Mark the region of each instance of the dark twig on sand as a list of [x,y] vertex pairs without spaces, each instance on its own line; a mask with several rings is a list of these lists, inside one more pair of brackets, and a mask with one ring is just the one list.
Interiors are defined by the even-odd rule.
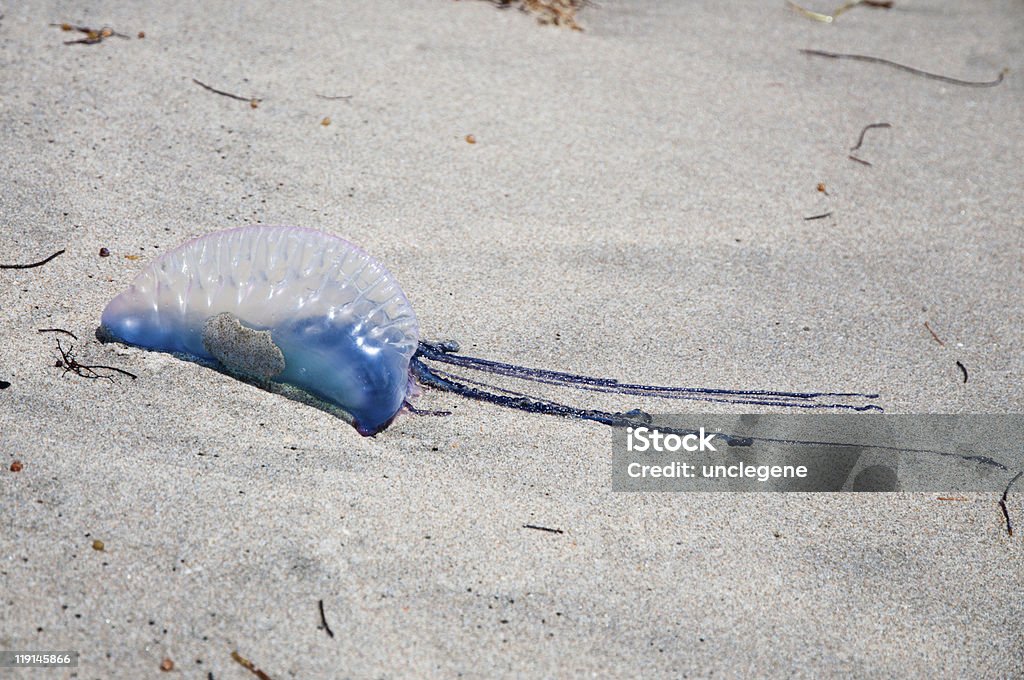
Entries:
[[1024,469],[1015,475],[1008,484],[1003,493],[999,504],[1005,519],[1006,526],[1008,534],[1011,538],[1013,535],[1013,529],[1007,506],[1008,493],[1015,482],[1024,474]]
[[832,215],[832,210],[824,213],[816,215],[805,217],[802,219],[805,221],[809,221],[823,219],[828,217]]
[[564,531],[560,529],[552,528],[529,524],[524,524],[523,527],[524,528],[542,531],[551,533],[560,534],[564,534]]
[[326,95],[318,94],[314,94],[317,98],[329,101],[347,100],[352,98],[353,95],[330,96]]
[[46,328],[42,329],[37,329],[37,333],[50,333],[48,332],[62,333],[70,336],[76,340],[78,339],[76,335],[70,331],[60,328]]
[[856,145],[850,148],[850,151],[856,151],[862,146],[866,132],[871,129],[890,128],[892,127],[890,123],[883,122],[881,123],[874,123],[866,125],[862,130],[857,141]]
[[993,81],[968,81],[937,74],[901,64],[887,59],[866,55],[838,53],[809,49],[800,49],[799,52],[812,56],[817,56],[835,59],[843,59],[883,64],[923,77],[956,85],[971,87],[994,87],[1002,82],[1007,69],[1003,69]]
[[[850,151],[856,151],[862,146],[866,132],[870,129],[881,128],[892,128],[891,124],[882,122],[884,123],[875,123],[865,126],[862,130],[855,146],[851,147]],[[848,157],[849,159],[869,167],[873,166],[870,162],[850,154]]]
[[322,626],[325,631],[329,637],[334,638],[334,634],[328,623],[326,619],[324,608],[324,602],[321,598],[318,602],[318,607],[320,615]]
[[968,373],[966,368],[962,362],[956,360],[956,364],[962,372],[963,378],[963,382],[966,383],[968,382]]
[[252,108],[257,108],[262,99],[254,97],[246,97],[227,92],[213,87],[192,77],[192,81],[196,84],[210,92],[239,101],[248,102]]
[[0,269],[25,269],[37,267],[44,265],[65,252],[65,249],[61,249],[48,257],[38,262],[27,264],[20,264],[6,265],[0,264]]
[[57,345],[60,356],[54,367],[64,368],[64,375],[70,372],[87,379],[106,379],[114,383],[114,376],[101,374],[97,370],[109,370],[127,376],[134,380],[139,376],[128,371],[115,367],[103,365],[84,365],[77,361],[71,345],[65,350],[58,338]]

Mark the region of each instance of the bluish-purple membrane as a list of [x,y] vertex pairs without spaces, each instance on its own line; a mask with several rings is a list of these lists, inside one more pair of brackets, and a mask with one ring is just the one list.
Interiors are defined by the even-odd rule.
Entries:
[[365,322],[340,324],[324,317],[311,317],[284,324],[271,330],[273,341],[286,356],[286,369],[274,379],[294,385],[318,397],[341,407],[353,417],[356,429],[365,436],[376,434],[388,426],[403,406],[408,391],[409,379],[408,358],[388,344],[377,341],[368,333]]
[[202,342],[202,324],[198,323],[193,327],[183,327],[179,317],[161,318],[159,311],[154,305],[146,303],[134,289],[130,289],[114,299],[104,310],[101,317],[101,327],[111,337],[122,342],[152,350],[190,354],[206,360],[214,359],[205,349]]
[[210,233],[171,250],[144,268],[131,285],[108,304],[102,315],[102,327],[107,337],[152,350],[183,354],[205,362],[216,362],[233,374],[257,381],[289,384],[349,413],[360,434],[374,434],[387,426],[402,407],[409,392],[409,362],[418,342],[418,327],[413,309],[393,276],[366,252],[345,240],[320,231],[290,227],[251,226]]
[[[273,377],[273,381],[290,384],[342,409],[352,416],[356,429],[365,436],[376,434],[387,427],[402,408],[407,394],[409,377],[408,359],[392,346],[374,339],[365,322],[342,323],[323,317],[309,317],[281,324],[275,328],[265,328],[242,323],[254,330],[269,330],[273,341],[285,356],[285,371]],[[203,344],[201,323],[191,323],[184,327],[163,323],[154,309],[124,311],[111,307],[105,310],[102,319],[103,327],[114,339],[151,350],[187,354],[209,362],[217,362]]]
[[[427,365],[429,361],[488,374],[585,391],[674,399],[806,409],[852,410],[862,412],[884,410],[874,403],[836,403],[835,399],[860,401],[878,398],[878,393],[834,392],[789,392],[769,390],[736,390],[708,388],[640,385],[610,379],[522,366],[458,354],[458,342],[433,343],[420,342],[419,348],[410,365],[410,370],[421,384],[472,399],[522,411],[592,421],[615,427],[650,425],[654,421],[651,415],[638,409],[621,412],[612,412],[568,405],[501,387]],[[856,447],[891,452],[927,454],[978,464],[1006,471],[1007,467],[989,456],[937,450],[887,446],[861,442]],[[758,437],[716,433],[729,447],[747,447],[759,442],[820,447],[850,446],[840,442]],[[694,434],[694,430],[678,429],[659,424],[658,430],[681,435]]]

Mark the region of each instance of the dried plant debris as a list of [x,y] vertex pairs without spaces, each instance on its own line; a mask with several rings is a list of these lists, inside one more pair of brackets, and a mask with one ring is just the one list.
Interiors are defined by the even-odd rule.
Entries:
[[50,26],[57,27],[66,32],[76,32],[84,34],[84,37],[76,40],[69,40],[64,42],[65,45],[82,44],[89,45],[101,43],[106,39],[112,37],[116,37],[124,39],[131,39],[128,35],[116,32],[113,28],[106,26],[98,29],[66,23],[51,23]]
[[[60,356],[53,366],[64,369],[63,377],[70,373],[92,380],[105,379],[115,384],[114,374],[119,374],[135,380],[138,376],[128,371],[115,367],[103,365],[86,365],[79,362],[74,354],[73,345],[69,345],[66,350],[58,338],[57,343],[57,349]],[[113,373],[103,373],[99,371],[107,371]]]
[[515,7],[521,11],[535,16],[538,22],[544,25],[552,25],[565,27],[577,31],[583,31],[582,27],[576,22],[576,13],[586,5],[593,4],[588,0],[486,0],[495,6],[504,9]]
[[827,212],[806,217],[803,218],[804,221],[811,221],[815,220],[824,219],[829,217],[834,213],[831,211],[827,211]]
[[1004,517],[1008,536],[1012,538],[1014,534],[1013,527],[1007,505],[1008,495],[1013,484],[1024,474],[1024,470],[1016,474],[1010,481],[1004,490],[1000,500],[999,505]]
[[847,2],[831,12],[830,14],[825,14],[813,11],[799,5],[791,0],[787,0],[787,4],[793,9],[808,18],[825,23],[832,23],[842,14],[858,6],[864,6],[877,9],[891,9],[895,3],[891,1],[875,0],[855,0]]
[[67,335],[71,337],[76,340],[78,340],[77,336],[72,332],[62,328],[45,328],[43,329],[37,329],[37,333],[62,333]]
[[995,79],[988,81],[969,81],[938,74],[926,71],[899,63],[883,58],[867,55],[836,53],[827,51],[810,49],[799,49],[801,53],[811,56],[823,57],[838,60],[850,60],[887,65],[894,68],[922,77],[960,86],[985,88],[997,86],[1003,81],[1005,74],[1009,72],[1009,68],[1004,68]]
[[956,365],[962,373],[963,383],[967,384],[968,380],[968,372],[964,364],[960,361],[955,361]]
[[[863,143],[866,132],[871,129],[884,128],[892,128],[891,124],[882,122],[884,123],[875,123],[867,125],[863,128],[856,144],[850,148],[851,152],[860,149]],[[848,158],[852,160],[867,166],[873,165],[869,162],[853,155],[849,155]]]
[[564,530],[556,528],[552,528],[548,527],[531,524],[524,524],[523,528],[556,534],[564,534]]
[[192,82],[210,92],[239,101],[248,102],[252,109],[256,109],[262,101],[262,99],[255,97],[246,97],[215,88],[193,77]]
[[38,267],[44,265],[59,256],[65,253],[65,249],[61,249],[42,260],[27,264],[0,264],[0,269],[26,269]]
[[850,151],[855,151],[861,148],[867,131],[873,129],[886,129],[892,127],[890,123],[884,122],[879,123],[874,123],[866,125],[861,131],[858,140],[854,146],[850,148]]
[[928,321],[925,321],[924,324],[925,328],[928,330],[932,337],[939,345],[944,347],[945,344],[931,327]]
[[324,607],[324,603],[321,598],[318,602],[318,606],[321,622],[321,626],[330,638],[334,638],[334,632],[330,627],[327,621],[325,612]]
[[231,654],[232,659],[237,663],[248,670],[260,680],[271,680],[269,675],[257,667],[248,659],[242,656],[236,651],[232,651]]

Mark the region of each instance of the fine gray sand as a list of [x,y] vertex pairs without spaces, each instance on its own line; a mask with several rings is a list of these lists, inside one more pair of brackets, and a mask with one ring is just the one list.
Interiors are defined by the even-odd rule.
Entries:
[[[288,224],[321,229],[358,243],[394,272],[415,307],[424,339],[458,339],[469,355],[648,383],[743,388],[876,391],[892,413],[1019,413],[1024,395],[1024,199],[1024,6],[1011,0],[970,3],[898,0],[892,10],[855,8],[830,25],[809,20],[779,2],[601,2],[578,15],[585,32],[541,25],[526,14],[471,1],[64,3],[43,0],[0,7],[0,264],[30,263],[67,249],[41,268],[0,270],[0,433],[0,650],[79,650],[78,669],[0,671],[12,678],[254,678],[231,654],[235,650],[271,678],[394,677],[1019,677],[1024,671],[1024,537],[1008,536],[996,493],[942,501],[939,494],[629,494],[611,492],[611,430],[599,424],[532,415],[425,390],[417,406],[454,411],[450,418],[405,415],[380,435],[366,439],[333,415],[193,363],[94,339],[103,306],[147,263],[188,238],[245,223]],[[958,78],[984,81],[1011,69],[996,88],[960,87],[878,64],[807,56],[799,48],[868,54]],[[613,409],[726,411],[726,407],[563,393],[560,398]],[[85,364],[116,365],[139,379],[88,380],[56,367],[58,337]],[[127,35],[84,46],[50,22],[112,27]],[[260,102],[257,108],[200,88],[192,79]],[[856,154],[872,167],[847,159],[862,127],[877,122]],[[1021,495],[1011,492],[1007,507],[1024,529]],[[320,628],[319,599],[335,637]],[[36,332],[56,326],[80,338]]]

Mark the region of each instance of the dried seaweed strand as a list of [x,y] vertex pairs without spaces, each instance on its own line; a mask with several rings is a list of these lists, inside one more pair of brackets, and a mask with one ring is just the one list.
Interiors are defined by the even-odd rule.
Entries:
[[804,221],[809,221],[823,219],[828,217],[832,215],[832,210],[824,213],[806,217],[803,218]]
[[891,9],[894,2],[887,0],[852,0],[839,7],[830,14],[825,14],[813,11],[799,5],[791,0],[787,0],[787,4],[792,8],[808,18],[825,23],[831,23],[842,14],[860,5],[878,9]]
[[322,625],[325,631],[329,637],[334,638],[334,633],[327,622],[324,607],[324,602],[321,598],[318,602],[318,606]]
[[262,99],[254,97],[246,97],[227,92],[213,87],[192,77],[193,82],[203,88],[213,93],[239,101],[249,102],[252,108],[256,108]]
[[114,376],[98,373],[96,369],[109,370],[124,375],[135,380],[138,376],[126,370],[106,365],[86,365],[79,363],[74,354],[72,345],[65,349],[58,338],[57,347],[60,357],[55,364],[56,367],[65,369],[62,377],[70,372],[87,379],[105,379],[114,384]]
[[884,122],[880,123],[874,123],[866,125],[862,130],[857,141],[856,145],[850,148],[850,151],[855,151],[859,149],[863,143],[866,132],[871,129],[890,128],[892,127],[890,123]]
[[231,656],[237,663],[248,670],[261,680],[271,680],[270,676],[260,669],[255,666],[251,661],[246,658],[241,656],[237,651],[232,651]]
[[44,328],[40,329],[36,329],[38,333],[48,333],[52,332],[57,333],[62,333],[70,336],[76,340],[78,339],[76,335],[72,332],[65,329],[59,328]]
[[1008,69],[1003,69],[993,81],[968,81],[933,73],[905,65],[883,58],[866,55],[839,53],[809,49],[800,49],[799,52],[812,56],[817,56],[835,59],[844,59],[882,64],[920,76],[952,84],[970,87],[993,87],[1001,83]]
[[1003,493],[999,504],[1005,519],[1006,526],[1008,534],[1011,538],[1013,535],[1013,529],[1007,506],[1008,493],[1015,482],[1024,474],[1024,469],[1015,475],[1008,484]]
[[25,269],[37,267],[44,265],[65,252],[65,249],[62,249],[42,260],[31,264],[20,264],[6,265],[0,264],[0,269]]

